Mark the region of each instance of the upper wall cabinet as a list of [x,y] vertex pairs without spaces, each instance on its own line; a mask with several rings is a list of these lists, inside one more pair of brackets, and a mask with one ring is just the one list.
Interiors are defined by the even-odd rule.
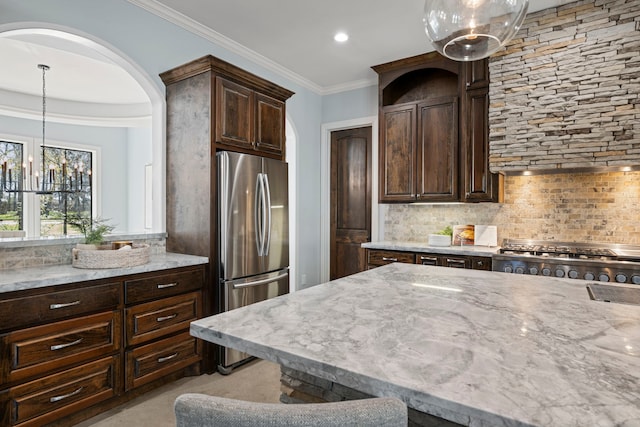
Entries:
[[285,145],[285,102],[231,81],[222,77],[216,77],[216,125],[215,142],[222,144],[229,145],[249,150],[256,150],[275,154],[279,156],[283,156]]
[[498,176],[490,173],[488,166],[488,60],[483,60],[470,63],[454,62],[434,52],[372,67],[379,75],[379,113],[380,117],[379,156],[380,186],[379,201],[383,203],[396,202],[464,202],[498,201],[499,186]]
[[[276,158],[284,160],[285,156],[285,101],[294,93],[212,56],[206,56],[161,74],[162,81],[168,86],[179,84],[189,86],[191,78],[207,72],[210,77],[210,82],[202,87],[211,103],[206,108],[211,110],[213,128],[210,133],[213,149],[225,149]],[[199,80],[193,79],[192,85],[201,84]]]

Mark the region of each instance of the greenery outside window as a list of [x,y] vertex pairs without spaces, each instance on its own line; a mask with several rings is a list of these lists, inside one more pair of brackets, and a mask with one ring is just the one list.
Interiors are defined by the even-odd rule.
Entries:
[[66,168],[67,176],[62,177],[66,182],[60,187],[71,192],[57,192],[40,196],[40,236],[76,235],[81,234],[80,230],[68,224],[66,219],[68,214],[73,213],[81,217],[92,218],[92,181],[90,172],[92,168],[92,152],[46,146],[45,151],[45,164],[50,169],[61,171]]
[[[45,166],[48,175],[40,179],[54,179],[56,183],[56,190],[49,194],[36,195],[32,193],[25,193],[6,191],[9,174],[3,172],[0,195],[0,230],[26,230],[25,224],[33,224],[33,231],[26,234],[30,236],[55,237],[69,235],[82,235],[78,228],[69,224],[66,219],[71,213],[76,217],[93,218],[93,178],[91,174],[94,162],[94,152],[85,150],[57,147],[46,145],[44,154]],[[11,164],[11,182],[22,183],[26,168],[15,165],[25,165],[26,144],[0,140],[0,163],[8,165],[2,170],[7,172]],[[38,155],[29,155],[29,160],[42,156],[41,149]],[[41,164],[37,169],[42,170]]]
[[9,191],[18,188],[16,184],[21,182],[22,178],[20,167],[23,163],[23,144],[19,143],[0,140],[0,165],[2,165],[2,176],[0,176],[0,231],[19,231],[24,229],[24,224],[23,209],[24,203],[23,193],[13,192]]

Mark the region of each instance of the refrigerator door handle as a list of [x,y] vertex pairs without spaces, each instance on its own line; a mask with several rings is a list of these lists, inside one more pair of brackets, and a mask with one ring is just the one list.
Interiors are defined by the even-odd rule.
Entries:
[[253,287],[258,286],[277,281],[281,279],[285,278],[289,275],[288,271],[273,277],[271,277],[251,282],[238,284],[232,284],[233,289],[239,289]]
[[263,256],[263,225],[264,223],[261,218],[263,197],[263,189],[261,177],[261,173],[258,173],[256,180],[255,203],[254,219],[256,239],[256,247],[258,256]]
[[[229,184],[228,180],[229,158],[226,152],[219,153],[219,194],[218,196],[219,200],[224,202],[224,206],[229,201]],[[219,220],[219,224],[228,224],[228,209],[220,209],[219,212],[220,217]],[[227,242],[228,236],[228,231],[226,226],[219,227],[220,237],[219,236],[220,242]],[[227,251],[226,244],[221,244],[220,247],[221,255],[221,259],[226,260]]]
[[268,175],[263,173],[264,190],[265,196],[265,214],[266,224],[265,228],[264,233],[265,238],[263,242],[263,255],[268,257],[270,245],[271,231],[271,222],[272,218],[271,213],[271,198],[269,182]]

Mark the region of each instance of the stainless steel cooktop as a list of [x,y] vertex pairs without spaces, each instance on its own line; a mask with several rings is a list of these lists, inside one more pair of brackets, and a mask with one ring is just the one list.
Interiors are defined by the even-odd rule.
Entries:
[[640,284],[640,246],[614,244],[519,240],[512,239],[504,241],[498,254],[493,254],[493,270],[510,273],[562,277],[595,281]]

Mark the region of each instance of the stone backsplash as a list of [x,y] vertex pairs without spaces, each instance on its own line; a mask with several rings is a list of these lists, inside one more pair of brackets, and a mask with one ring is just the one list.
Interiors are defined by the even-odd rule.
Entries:
[[515,38],[504,49],[490,58],[490,107],[489,111],[490,167],[493,172],[502,171],[591,167],[640,166],[640,2],[636,0],[583,0],[529,14]]
[[[72,264],[72,249],[80,239],[69,239],[69,242],[59,239],[52,241],[43,240],[43,244],[38,244],[34,241],[18,242],[14,242],[3,244],[0,239],[0,270],[33,267],[40,267],[50,265]],[[137,244],[149,244],[151,256],[166,252],[166,240],[164,236],[160,237],[148,237],[142,238],[137,236],[133,237],[129,236],[120,236],[115,240],[130,240]]]
[[505,203],[453,204],[422,205],[418,204],[384,205],[384,240],[426,242],[428,234],[436,232],[448,225],[465,224],[479,224],[498,225],[498,244],[507,238],[563,241],[570,242],[596,242],[640,245],[640,172],[607,172],[603,173],[568,173],[526,176],[505,176]]

